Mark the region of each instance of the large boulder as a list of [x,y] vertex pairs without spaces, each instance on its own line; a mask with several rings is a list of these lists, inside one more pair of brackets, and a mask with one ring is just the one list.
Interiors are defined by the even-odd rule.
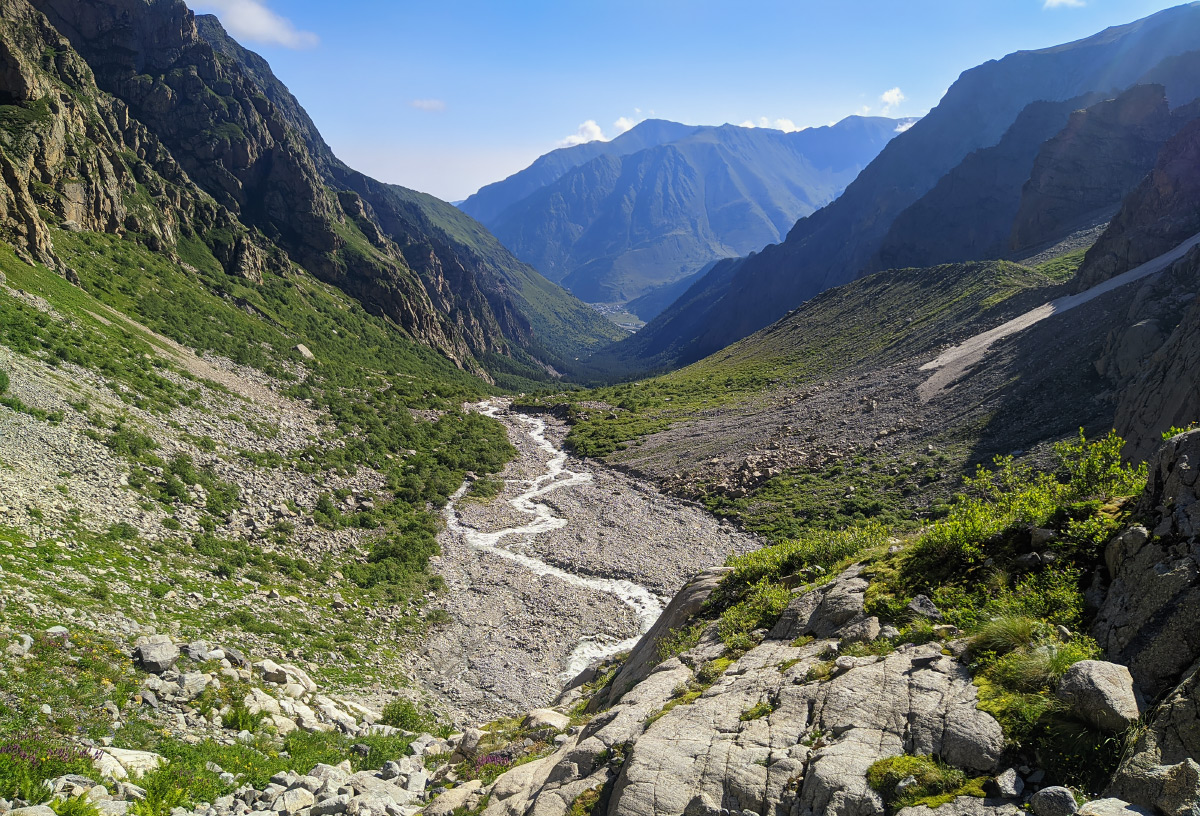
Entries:
[[536,709],[528,712],[522,723],[525,728],[540,729],[548,728],[558,731],[565,731],[570,725],[570,717],[560,712],[549,709]]
[[425,816],[451,816],[458,808],[469,807],[468,803],[472,800],[480,797],[483,786],[481,780],[471,780],[440,795],[424,809]]
[[1131,675],[1126,667],[1102,661],[1084,659],[1070,667],[1061,680],[1057,692],[1059,697],[1070,705],[1076,714],[1106,731],[1121,732],[1137,721],[1140,713]]
[[768,636],[773,639],[791,640],[803,636],[823,638],[871,639],[867,635],[873,632],[876,637],[880,629],[878,620],[864,616],[865,593],[869,582],[859,576],[862,567],[855,566],[840,575],[827,585],[799,595],[790,602]]
[[166,636],[156,636],[136,645],[134,657],[137,662],[145,671],[155,674],[160,674],[167,671],[173,667],[180,656],[180,650]]

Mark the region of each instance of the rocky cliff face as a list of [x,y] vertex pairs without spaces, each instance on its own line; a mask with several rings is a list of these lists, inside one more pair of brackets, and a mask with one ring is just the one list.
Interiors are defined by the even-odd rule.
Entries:
[[1108,544],[1105,557],[1112,580],[1094,627],[1094,635],[1112,659],[1126,663],[1146,699],[1158,702],[1112,782],[1111,794],[1168,816],[1192,816],[1200,806],[1200,566],[1200,432],[1190,432],[1173,438],[1160,448],[1151,463],[1150,482],[1138,511],[1149,524],[1127,530]]
[[1162,148],[1152,171],[1127,198],[1106,232],[1089,251],[1077,279],[1077,288],[1082,290],[1166,252],[1200,230],[1200,121],[1193,121],[1182,129]]
[[0,191],[0,216],[8,238],[21,253],[69,274],[54,253],[50,226],[139,236],[152,248],[171,251],[179,237],[218,231],[226,237],[212,248],[230,272],[254,279],[267,265],[281,260],[258,242],[240,224],[195,185],[160,141],[130,114],[127,104],[96,91],[90,68],[36,10],[23,0],[8,0],[0,6],[0,97],[4,104],[0,135],[0,162],[4,183]]
[[51,247],[54,227],[132,234],[153,249],[174,255],[179,237],[199,236],[231,273],[258,280],[266,269],[286,274],[295,262],[313,275],[346,291],[375,313],[391,318],[412,336],[486,378],[477,360],[510,358],[499,366],[536,378],[621,335],[615,327],[507,253],[487,231],[442,201],[371,180],[337,161],[301,107],[260,58],[236,45],[211,18],[201,28],[184,4],[175,0],[90,0],[79,2],[10,0],[3,9],[3,96],[10,105],[1,124],[7,170],[2,215],[9,235],[34,258],[60,267]]
[[1110,331],[1103,354],[1096,362],[1097,371],[1113,384],[1118,394],[1114,425],[1127,441],[1126,455],[1136,459],[1148,458],[1159,445],[1161,433],[1173,427],[1187,427],[1200,416],[1200,390],[1196,386],[1195,372],[1200,362],[1200,300],[1196,295],[1200,277],[1200,251],[1194,251],[1160,276],[1142,285],[1120,327]]
[[1067,125],[1070,114],[1096,100],[1095,94],[1060,102],[1037,101],[1027,106],[997,144],[972,153],[938,182],[929,192],[898,216],[885,237],[871,268],[879,269],[921,267],[950,262],[999,258],[1007,255],[1009,235],[1021,204],[1021,185],[1029,175],[1040,146]]
[[1118,206],[1121,200],[1153,168],[1158,152],[1176,127],[1163,87],[1155,85],[1137,85],[1119,96],[1072,115],[1066,127],[1042,146],[1022,192],[1020,207],[1013,225],[1010,247],[1016,251],[1039,246],[1093,222]]
[[[36,0],[35,4],[93,68],[99,88],[126,102],[132,115],[158,135],[193,180],[242,222],[258,230],[312,274],[347,291],[376,312],[388,315],[419,339],[462,361],[470,361],[472,349],[459,331],[438,313],[421,283],[392,245],[372,245],[324,186],[306,146],[247,74],[224,60],[199,36],[194,16],[181,0]],[[469,339],[483,343],[480,352],[492,350],[483,332]]]

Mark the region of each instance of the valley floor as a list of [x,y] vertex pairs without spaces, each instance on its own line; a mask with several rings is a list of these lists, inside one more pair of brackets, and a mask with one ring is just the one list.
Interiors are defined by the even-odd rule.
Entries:
[[[723,564],[728,555],[757,549],[761,542],[712,517],[696,505],[663,496],[649,484],[561,453],[566,427],[556,419],[521,415],[506,408],[496,412],[520,454],[502,474],[504,491],[486,503],[459,499],[451,507],[461,527],[451,522],[438,538],[443,555],[433,563],[449,589],[441,601],[452,620],[431,632],[410,670],[460,722],[483,721],[549,703],[560,691],[567,674],[579,671],[587,660],[631,649],[630,640],[645,631],[671,596],[698,570]],[[536,488],[531,505],[521,500]],[[480,538],[495,544],[480,546]]]

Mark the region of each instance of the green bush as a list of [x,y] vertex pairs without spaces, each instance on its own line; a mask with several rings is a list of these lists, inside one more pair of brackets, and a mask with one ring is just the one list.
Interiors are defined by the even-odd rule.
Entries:
[[50,780],[66,774],[86,774],[92,771],[91,758],[87,753],[67,742],[30,733],[0,738],[0,798],[10,799],[19,798],[36,804],[48,801],[53,792],[46,783]]
[[805,568],[820,567],[823,571],[833,567],[840,562],[886,542],[888,531],[879,523],[866,523],[838,531],[815,531],[796,539],[741,555],[731,556],[725,564],[734,570],[725,580],[731,587],[752,585],[762,580],[778,581]]
[[382,710],[381,723],[407,731],[414,732],[423,730],[429,726],[428,719],[419,711],[414,703],[404,698],[399,698],[387,704]]
[[6,371],[0,370],[0,394],[5,393],[9,387],[10,383],[9,375]]
[[757,645],[760,639],[754,635],[755,630],[768,628],[776,622],[790,601],[791,593],[787,588],[763,578],[751,587],[742,600],[724,610],[721,614],[718,626],[718,633],[726,647],[733,652],[744,652]]
[[95,803],[85,795],[64,799],[58,799],[50,803],[51,809],[59,816],[99,816],[99,810]]

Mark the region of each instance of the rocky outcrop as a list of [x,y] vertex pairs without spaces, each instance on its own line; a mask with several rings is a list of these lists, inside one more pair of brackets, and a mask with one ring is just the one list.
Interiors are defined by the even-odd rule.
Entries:
[[1110,659],[1127,666],[1138,686],[1149,699],[1155,699],[1172,689],[1200,654],[1200,486],[1200,432],[1191,431],[1165,443],[1152,461],[1149,484],[1138,511],[1155,522],[1152,528],[1133,527],[1109,543],[1105,556],[1112,581],[1092,631]]
[[180,237],[219,231],[228,241],[213,250],[233,273],[251,275],[266,265],[269,254],[255,246],[247,231],[194,185],[169,152],[130,112],[126,104],[97,90],[90,67],[26,0],[4,0],[0,7],[0,99],[10,106],[0,126],[0,231],[19,253],[67,273],[53,248],[52,228],[86,230],[132,236],[154,249],[171,253]]
[[[640,639],[636,648],[622,664],[617,674],[606,688],[596,694],[589,703],[589,709],[594,711],[616,703],[624,693],[645,679],[661,661],[659,653],[660,643],[673,631],[684,627],[700,610],[729,570],[725,568],[715,568],[698,574],[676,594],[650,630]],[[579,683],[579,678],[569,688]]]
[[[1176,304],[1186,306],[1183,315],[1167,337],[1162,334],[1159,321],[1144,321],[1117,336],[1115,362],[1119,369],[1129,365],[1127,384],[1121,393],[1117,408],[1115,426],[1127,441],[1126,455],[1135,458],[1148,457],[1158,444],[1162,433],[1173,427],[1186,427],[1200,417],[1200,392],[1194,374],[1200,368],[1200,299],[1192,291],[1180,294]],[[1195,251],[1182,263],[1193,269],[1200,269],[1200,252]]]
[[1135,744],[1119,768],[1109,789],[1110,795],[1157,810],[1167,816],[1196,816],[1200,811],[1200,686],[1200,664],[1193,666],[1187,677],[1151,715],[1147,728],[1139,733]]
[[1167,252],[1200,230],[1200,121],[1193,121],[1178,132],[1161,150],[1153,170],[1128,196],[1107,230],[1088,252],[1076,280],[1076,289],[1081,291]]
[[1111,658],[1127,664],[1141,691],[1151,700],[1162,700],[1147,715],[1146,728],[1136,732],[1138,740],[1123,760],[1108,793],[1150,812],[1175,816],[1196,816],[1200,811],[1200,669],[1200,431],[1190,431],[1164,443],[1152,461],[1148,486],[1137,512],[1151,523],[1148,527],[1134,526],[1109,542],[1105,557],[1112,581],[1092,632]]
[[[763,816],[815,813],[884,815],[883,801],[866,783],[865,771],[877,759],[902,753],[933,754],[974,773],[995,771],[1005,742],[998,722],[977,708],[976,690],[965,667],[936,644],[903,646],[885,657],[843,657],[822,671],[835,640],[791,641],[774,633],[730,665],[714,661],[724,652],[713,626],[694,649],[665,661],[547,758],[525,765],[502,777],[493,789],[486,816],[561,816],[583,791],[601,789],[600,814],[638,816],[752,811]],[[847,573],[823,589],[796,597],[816,596],[831,608],[861,595],[860,578]]]
[[1178,126],[1169,109],[1163,86],[1137,85],[1114,98],[1073,114],[1065,128],[1041,147],[1021,196],[1021,203],[1011,230],[1010,249],[1018,251],[1058,239],[1114,211],[1123,199],[1153,167],[1159,151]]

